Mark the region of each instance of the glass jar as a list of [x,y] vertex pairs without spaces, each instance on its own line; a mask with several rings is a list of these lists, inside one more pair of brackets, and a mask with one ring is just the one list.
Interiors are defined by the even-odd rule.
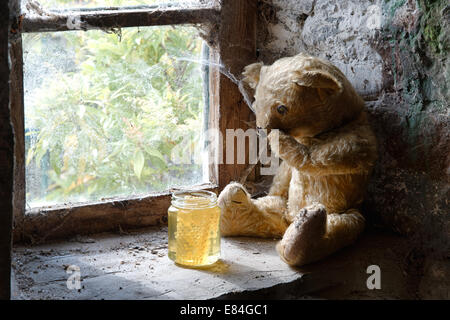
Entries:
[[168,255],[170,259],[181,265],[192,266],[206,266],[214,263],[220,258],[220,231],[219,226],[221,210],[217,205],[217,196],[213,192],[201,190],[199,191],[184,191],[173,191],[171,205],[168,211],[168,229],[169,239],[168,243],[169,251]]

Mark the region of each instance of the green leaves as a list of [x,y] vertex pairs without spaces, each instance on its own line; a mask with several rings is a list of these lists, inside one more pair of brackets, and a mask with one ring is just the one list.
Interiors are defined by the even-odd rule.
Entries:
[[[53,203],[95,200],[116,195],[129,196],[133,194],[167,189],[176,183],[180,185],[202,181],[198,164],[175,164],[171,159],[171,155],[184,136],[198,136],[202,130],[203,82],[199,64],[190,60],[201,60],[201,42],[194,28],[185,27],[123,28],[120,42],[117,34],[108,34],[100,31],[24,34],[25,90],[26,126],[33,134],[27,145],[27,202],[47,200]],[[200,140],[195,138],[192,143],[186,144],[182,150],[193,149],[191,144],[198,144]],[[32,180],[37,177],[38,182]]]
[[139,178],[137,179],[141,179],[141,176],[142,170],[144,166],[144,162],[145,160],[143,152],[140,150],[139,150],[135,152],[133,163],[133,167],[135,175]]

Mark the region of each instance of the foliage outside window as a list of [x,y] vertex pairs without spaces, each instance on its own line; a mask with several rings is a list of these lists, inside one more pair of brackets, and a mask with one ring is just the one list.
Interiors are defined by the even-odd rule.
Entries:
[[[204,100],[204,81],[201,65],[203,43],[198,36],[196,28],[184,26],[123,28],[114,33],[108,33],[98,30],[23,34],[25,106],[27,205],[31,207],[66,202],[96,201],[115,196],[127,196],[147,193],[151,191],[162,191],[174,186],[189,185],[204,182],[203,169],[201,164]],[[177,164],[172,160],[175,153],[193,155],[189,163]],[[125,2],[118,0],[100,4],[119,5]],[[64,4],[69,1],[51,0],[52,4],[57,3]],[[134,3],[148,3],[152,1],[131,1]],[[187,136],[192,143],[185,144]]]

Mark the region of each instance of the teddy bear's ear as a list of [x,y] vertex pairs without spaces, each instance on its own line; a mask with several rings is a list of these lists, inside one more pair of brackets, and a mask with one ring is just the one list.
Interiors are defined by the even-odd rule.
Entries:
[[301,86],[311,87],[319,89],[319,94],[322,96],[323,93],[327,93],[331,95],[341,92],[343,88],[341,82],[328,72],[321,70],[314,70],[312,71],[302,71],[296,72],[293,82]]
[[254,63],[249,65],[244,68],[244,72],[242,73],[243,77],[242,81],[246,83],[253,89],[255,89],[260,79],[260,72],[263,65],[264,64],[260,62],[258,63]]

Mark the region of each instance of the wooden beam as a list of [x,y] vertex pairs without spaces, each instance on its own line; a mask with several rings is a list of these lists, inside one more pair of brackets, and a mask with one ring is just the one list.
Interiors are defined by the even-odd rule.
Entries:
[[[171,202],[171,192],[166,192],[153,194],[139,198],[117,198],[103,202],[74,205],[57,206],[38,208],[28,211],[24,217],[21,230],[15,230],[14,236],[15,242],[24,242],[39,243],[54,239],[63,238],[68,238],[77,235],[98,233],[108,231],[117,231],[135,228],[139,228],[167,223],[167,211]],[[212,184],[204,184],[192,187],[190,189],[199,189],[217,192],[217,186]]]
[[13,186],[14,142],[13,129],[11,124],[10,111],[10,86],[9,81],[10,71],[8,59],[9,54],[8,49],[10,25],[10,10],[8,1],[1,1],[0,4],[0,173],[0,271],[0,300],[10,299],[11,289],[11,249],[12,243],[11,238],[11,234],[13,214]]
[[25,139],[24,116],[23,71],[23,63],[22,36],[16,35],[10,43],[11,77],[10,75],[10,103],[11,121],[14,131],[14,180],[13,215],[14,219],[13,228],[15,233],[20,233],[23,226],[23,220],[25,213],[25,197],[26,193],[25,174]]
[[208,7],[206,8],[176,9],[177,8],[165,9],[143,10],[125,10],[85,11],[75,12],[43,15],[39,16],[35,15],[29,17],[25,16],[22,26],[22,32],[45,32],[96,29],[107,29],[123,27],[137,27],[189,24],[215,23],[219,15],[219,11],[214,7]]
[[[238,79],[245,66],[256,61],[256,34],[257,12],[257,0],[223,0],[221,9],[220,20],[220,27],[218,43],[219,45],[218,53],[223,71],[229,75],[220,74],[219,83],[215,93],[218,100],[219,110],[219,128],[222,133],[224,140],[224,149],[231,147],[226,145],[226,129],[243,129],[244,131],[249,128],[248,123],[254,121],[255,118],[253,113],[246,104],[238,88],[237,84],[230,80],[230,75]],[[219,189],[221,190],[231,181],[239,181],[242,175],[248,167],[248,164],[226,164],[226,153],[224,150],[224,163],[219,165]],[[234,147],[236,157],[236,142]]]

